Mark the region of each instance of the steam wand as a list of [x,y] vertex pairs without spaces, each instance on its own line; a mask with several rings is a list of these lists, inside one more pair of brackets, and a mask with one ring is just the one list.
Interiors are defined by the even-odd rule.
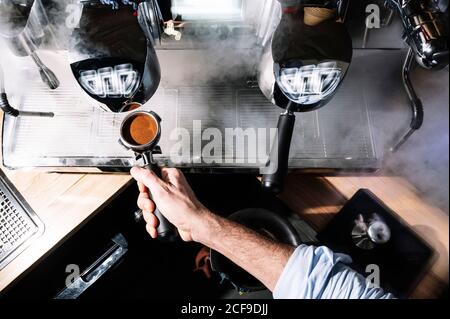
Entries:
[[415,63],[417,63],[426,69],[440,69],[448,67],[449,61],[448,36],[448,16],[442,12],[437,0],[413,0],[409,1],[395,0],[386,0],[386,4],[389,9],[398,11],[405,31],[404,38],[410,47],[403,66],[403,78],[404,86],[410,101],[413,115],[409,130],[390,151],[395,152],[404,144],[405,144],[415,131],[419,130],[423,124],[424,118],[424,110],[422,102],[417,95],[411,82],[410,77],[410,72]]
[[411,104],[412,112],[413,116],[411,121],[410,128],[396,144],[396,145],[389,150],[392,152],[397,152],[408,140],[414,133],[422,127],[424,120],[424,112],[423,103],[417,95],[410,78],[410,73],[411,69],[414,64],[415,60],[415,54],[412,48],[410,48],[407,55],[405,62],[403,66],[403,78],[404,86]]
[[5,85],[3,69],[2,68],[0,64],[0,108],[7,114],[14,117],[24,116],[37,117],[50,117],[50,118],[54,117],[54,113],[52,112],[42,112],[22,111],[18,110],[11,106],[9,103],[5,89]]

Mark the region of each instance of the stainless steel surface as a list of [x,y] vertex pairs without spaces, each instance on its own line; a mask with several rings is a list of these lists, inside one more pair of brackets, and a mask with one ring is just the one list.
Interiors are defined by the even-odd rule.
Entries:
[[[72,79],[69,67],[58,67],[61,86],[57,91],[51,91],[40,82],[32,79],[27,94],[15,97],[23,101],[18,108],[27,111],[38,110],[54,112],[55,118],[20,118],[4,117],[3,152],[5,165],[12,168],[41,166],[48,167],[76,166],[89,167],[128,167],[134,164],[133,155],[118,144],[120,123],[127,114],[114,114],[103,111],[94,101],[87,97]],[[372,76],[389,78],[392,57],[403,53],[399,51],[388,51],[369,50],[355,52],[355,59],[346,82],[328,108],[299,116],[295,134],[299,137],[293,144],[290,164],[292,168],[377,169],[380,165],[373,137],[370,112],[372,105],[393,103],[377,93],[371,85]],[[169,139],[171,131],[177,127],[185,128],[192,133],[195,120],[202,120],[202,128],[217,127],[222,131],[226,128],[276,128],[276,119],[280,112],[267,101],[257,88],[247,88],[244,83],[228,87],[213,86],[207,87],[183,86],[169,87],[166,82],[142,109],[153,110],[163,118],[161,147],[163,152],[162,160],[167,160],[171,148],[176,142]],[[196,59],[187,51],[162,51],[162,63],[171,63],[174,68],[188,59],[194,66],[202,63],[202,56],[195,52]],[[260,166],[246,162],[245,158],[241,158],[245,163],[233,164],[195,164],[178,166],[213,167],[239,167],[256,168]],[[376,75],[365,72],[367,64],[380,71]],[[394,87],[398,79],[390,77]],[[64,64],[64,59],[58,62]]]
[[412,48],[410,48],[405,59],[402,72],[403,80],[404,87],[411,105],[412,113],[412,120],[409,128],[389,151],[393,152],[397,152],[409,139],[414,133],[422,127],[424,120],[424,107],[420,99],[417,94],[411,81],[410,74],[412,69],[415,64],[415,56],[414,52]]
[[[390,26],[393,21],[394,17],[394,10],[390,8],[384,4],[383,6],[386,11],[384,14],[380,12],[380,29],[385,28]],[[369,27],[369,23],[367,23],[368,21],[364,24],[366,24],[364,35],[363,37],[362,48],[367,48],[368,41],[369,37],[369,33],[371,30]]]
[[352,239],[355,245],[360,248],[366,250],[371,250],[380,245],[383,245],[389,242],[392,236],[390,227],[375,213],[369,217],[365,217],[362,215],[358,215],[357,219],[354,220],[355,225],[354,226],[351,233]]
[[[4,38],[11,49],[17,56],[30,56],[33,60],[38,68],[42,79],[47,86],[51,89],[56,89],[59,85],[59,81],[55,75],[41,60],[37,55],[36,51],[44,40],[48,34],[53,35],[53,31],[48,19],[46,11],[41,1],[42,0],[36,0],[32,2],[28,16],[23,17],[27,23],[23,26],[2,25],[0,32],[0,36]],[[0,14],[7,16],[9,12],[0,12]]]
[[385,3],[398,11],[405,29],[405,39],[414,51],[418,63],[425,68],[429,69],[436,68],[440,69],[448,66],[448,56],[449,52],[448,43],[448,19],[444,13],[440,11],[438,2],[434,0],[390,0]]
[[[20,56],[28,56],[30,49],[33,53],[44,40],[49,23],[44,7],[41,0],[35,0],[28,3],[27,8],[25,11],[26,16],[19,15],[19,16],[10,17],[11,12],[15,12],[9,8],[7,3],[3,4],[1,13],[2,15],[2,27],[0,31],[0,36],[6,40],[6,42],[15,55]],[[9,21],[12,17],[13,19]]]
[[[267,13],[278,2],[271,0],[245,2],[242,18],[224,22],[234,37],[221,41],[194,33],[193,37],[185,32],[181,41],[164,41],[157,51],[162,71],[162,79],[160,87],[153,98],[143,106],[143,110],[153,110],[163,118],[161,147],[163,154],[158,158],[165,163],[176,141],[169,138],[176,127],[187,129],[197,139],[201,133],[194,132],[195,120],[201,120],[203,128],[216,127],[223,133],[226,128],[275,128],[278,115],[282,112],[269,103],[257,88],[248,85],[249,76],[255,73],[260,48],[276,26],[279,12]],[[88,97],[76,83],[70,70],[65,52],[39,52],[43,61],[55,72],[61,82],[61,87],[52,92],[39,81],[38,75],[29,70],[20,78],[29,89],[26,94],[11,85],[10,90],[15,90],[10,99],[21,110],[54,112],[55,118],[24,118],[14,119],[8,116],[4,118],[3,141],[4,164],[10,168],[33,167],[87,167],[124,168],[135,164],[133,154],[119,145],[119,127],[126,114],[114,114],[103,111],[94,100]],[[373,170],[381,167],[381,152],[377,151],[374,129],[372,125],[372,112],[381,106],[386,109],[396,109],[395,101],[388,95],[380,94],[380,82],[393,90],[402,90],[401,81],[392,70],[398,69],[399,56],[404,56],[403,50],[355,50],[355,58],[344,85],[328,108],[299,116],[294,133],[297,137],[292,147],[290,166],[294,169],[338,169],[353,170],[366,169]],[[233,163],[198,163],[178,164],[173,166],[197,168],[202,170],[240,168],[257,169],[265,164],[266,157],[256,163],[251,159],[233,154],[229,158]],[[11,61],[9,73],[21,68],[28,69],[27,61]],[[192,21],[192,30],[205,30],[204,22]],[[205,26],[214,31],[215,22]],[[265,155],[269,153],[270,143],[268,139]],[[231,151],[225,144],[223,152]],[[209,157],[208,162],[217,158]]]
[[354,220],[355,224],[352,230],[351,235],[353,241],[356,246],[364,250],[371,250],[375,248],[376,246],[375,242],[372,241],[368,233],[369,224],[368,223],[361,214],[360,216],[359,214],[358,219]]
[[385,222],[381,221],[375,221],[369,226],[368,233],[370,238],[374,243],[379,244],[386,244],[391,238],[391,231],[389,227]]
[[38,237],[44,232],[44,226],[31,209],[20,196],[7,179],[4,174],[0,170],[0,270],[2,269],[17,256]]

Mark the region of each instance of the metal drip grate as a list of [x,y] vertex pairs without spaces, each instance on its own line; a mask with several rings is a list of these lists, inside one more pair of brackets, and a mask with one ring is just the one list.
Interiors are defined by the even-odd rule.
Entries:
[[[119,127],[126,114],[115,114],[103,111],[95,101],[86,96],[73,79],[70,68],[65,67],[62,59],[49,60],[49,66],[57,70],[61,85],[58,90],[50,91],[37,79],[30,80],[29,88],[21,101],[19,96],[12,96],[21,110],[32,111],[50,111],[55,114],[55,118],[4,117],[3,138],[3,164],[10,168],[36,167],[63,168],[67,171],[94,168],[108,168],[126,169],[135,164],[134,155],[119,144]],[[290,169],[375,170],[380,168],[381,160],[377,151],[371,112],[381,105],[386,109],[395,109],[394,100],[387,95],[379,94],[379,88],[373,85],[375,76],[366,70],[378,69],[377,79],[389,79],[389,85],[396,87],[398,81],[388,74],[402,51],[355,51],[352,67],[343,86],[328,106],[315,112],[298,114],[290,156]],[[188,131],[193,154],[193,140],[199,140],[202,147],[208,143],[199,137],[207,128],[217,128],[224,137],[226,129],[248,128],[269,130],[276,127],[279,114],[282,110],[271,104],[256,87],[249,86],[246,82],[236,80],[223,84],[212,81],[205,83],[200,80],[207,72],[201,72],[203,63],[208,54],[208,50],[168,50],[158,52],[161,59],[162,70],[180,70],[174,74],[163,74],[164,80],[157,92],[141,109],[155,111],[163,119],[160,145],[163,153],[158,159],[162,162],[169,162],[172,149],[177,142],[172,136],[178,127]],[[228,144],[223,143],[224,158],[231,159],[233,163],[217,162],[209,163],[216,155],[208,158],[208,164],[179,164],[180,168],[216,169],[233,168],[257,170],[264,158],[255,162],[247,153],[240,155],[235,152],[231,155]],[[258,143],[258,154],[268,154],[271,146],[266,136],[266,148],[263,142]],[[201,131],[194,130],[194,124],[201,121]],[[186,61],[191,61],[192,70],[186,70]]]
[[17,192],[12,186],[3,174],[0,174],[0,270],[2,269],[19,254],[25,249],[28,244],[42,233],[44,229],[43,225],[34,213],[23,200],[18,198]]

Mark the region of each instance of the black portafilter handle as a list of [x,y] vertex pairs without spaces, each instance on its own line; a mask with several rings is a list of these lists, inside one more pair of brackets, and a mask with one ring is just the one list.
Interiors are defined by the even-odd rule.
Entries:
[[[160,211],[156,206],[154,213],[158,220],[157,235],[158,235],[157,239],[163,242],[169,243],[178,241],[179,237],[179,234],[176,227],[171,223],[167,219]],[[155,164],[151,158],[152,156],[147,154],[143,154],[144,161],[145,163],[144,168],[149,170],[156,174],[161,179],[161,170],[158,165]]]
[[270,155],[268,167],[276,165],[276,171],[270,174],[263,175],[262,180],[262,184],[263,190],[273,193],[278,194],[282,192],[284,188],[284,183],[288,172],[290,148],[295,124],[295,116],[292,112],[288,111],[285,113],[281,114],[278,123],[278,137],[274,142]]

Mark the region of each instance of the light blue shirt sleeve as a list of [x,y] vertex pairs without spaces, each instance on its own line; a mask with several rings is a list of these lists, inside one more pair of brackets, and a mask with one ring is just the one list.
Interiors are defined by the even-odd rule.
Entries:
[[346,265],[352,263],[352,259],[346,255],[333,253],[328,247],[319,247],[301,245],[295,251],[289,260],[274,290],[273,295],[275,299],[393,299],[394,295],[386,293],[381,289],[368,284],[364,277]]

